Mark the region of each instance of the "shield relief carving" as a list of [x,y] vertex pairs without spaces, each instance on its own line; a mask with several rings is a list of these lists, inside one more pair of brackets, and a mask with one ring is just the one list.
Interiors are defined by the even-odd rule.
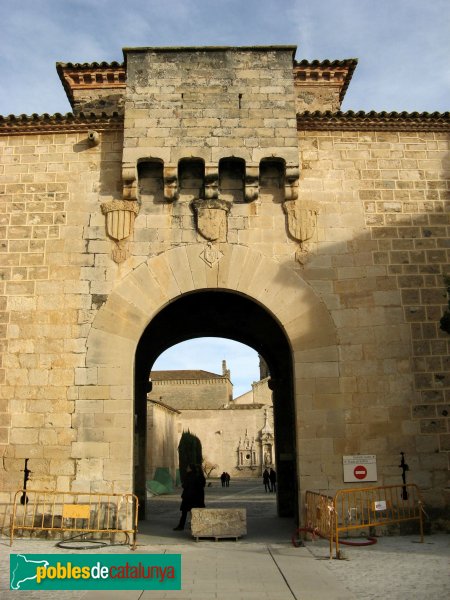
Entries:
[[287,223],[289,234],[303,246],[306,242],[313,241],[316,232],[317,218],[318,211],[316,206],[312,203],[296,200],[286,200],[283,204],[284,211],[287,217]]
[[318,210],[316,203],[298,199],[299,175],[299,170],[297,166],[286,167],[285,178],[285,199],[283,203],[283,209],[287,218],[287,227],[289,235],[300,244],[300,250],[297,254],[297,259],[303,263],[303,254],[307,252],[307,248],[308,242],[314,241],[316,235]]
[[203,237],[209,241],[226,241],[227,231],[227,216],[231,206],[231,202],[218,199],[195,199],[192,204],[196,214],[197,230]]
[[134,224],[135,218],[139,211],[138,201],[116,200],[101,204],[102,213],[106,216],[106,226],[107,234],[113,239],[117,241],[125,239],[132,233]]
[[102,213],[106,216],[106,229],[108,236],[116,242],[115,246],[112,251],[112,258],[116,263],[120,263],[124,261],[128,258],[128,252],[127,245],[125,241],[133,231],[135,218],[139,211],[139,205],[137,201],[129,200],[114,200],[101,204]]

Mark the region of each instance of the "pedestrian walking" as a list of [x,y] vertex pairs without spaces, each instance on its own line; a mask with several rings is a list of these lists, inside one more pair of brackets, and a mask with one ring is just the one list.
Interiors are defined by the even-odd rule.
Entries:
[[266,468],[263,473],[263,481],[266,494],[267,492],[271,492],[271,485],[269,472],[267,468]]
[[230,483],[230,480],[231,478],[228,472],[225,473],[226,477],[225,482],[226,487],[229,487]]
[[271,468],[269,473],[269,477],[271,485],[271,492],[276,492],[276,485],[277,479],[276,472]]
[[223,472],[220,477],[221,483],[223,488],[224,487],[226,486],[226,474],[227,473]]

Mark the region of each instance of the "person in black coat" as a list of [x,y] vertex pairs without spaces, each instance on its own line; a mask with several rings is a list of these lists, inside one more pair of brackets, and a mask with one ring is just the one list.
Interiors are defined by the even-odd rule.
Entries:
[[276,483],[277,479],[276,472],[271,468],[270,470],[269,477],[271,485],[271,492],[276,492]]
[[263,481],[265,489],[266,492],[271,491],[271,486],[269,472],[266,467],[263,473]]
[[182,485],[183,491],[181,496],[182,500],[180,507],[181,515],[179,523],[174,529],[176,532],[184,529],[187,517],[187,513],[193,508],[205,508],[204,495],[204,491],[206,480],[202,472],[194,465],[190,464],[187,468],[185,477]]

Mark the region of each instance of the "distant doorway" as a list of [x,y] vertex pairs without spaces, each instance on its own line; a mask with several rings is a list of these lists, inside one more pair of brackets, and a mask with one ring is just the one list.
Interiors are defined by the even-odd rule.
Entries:
[[247,296],[229,291],[213,290],[202,290],[180,296],[165,307],[154,317],[145,330],[137,346],[135,365],[135,492],[140,498],[141,518],[145,518],[146,479],[145,475],[147,416],[147,398],[149,375],[154,363],[160,354],[175,344],[194,338],[209,336],[224,337],[238,341],[251,347],[266,360],[270,374],[270,385],[273,395],[275,438],[277,442],[275,456],[275,461],[278,478],[277,513],[279,517],[293,517],[298,515],[295,418],[292,354],[287,338],[281,326],[267,310]]
[[147,408],[147,444],[146,463],[147,489],[161,493],[173,487],[172,481],[180,481],[177,447],[184,432],[197,435],[201,443],[202,466],[205,476],[213,480],[227,473],[233,478],[261,478],[264,465],[274,466],[274,436],[272,392],[269,387],[269,379],[265,361],[255,350],[244,344],[227,338],[204,337],[193,339],[174,345],[159,356],[151,371],[151,391],[148,395]]

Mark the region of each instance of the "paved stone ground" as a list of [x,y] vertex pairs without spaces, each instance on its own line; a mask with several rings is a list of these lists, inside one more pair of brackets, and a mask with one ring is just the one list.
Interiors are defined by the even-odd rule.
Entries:
[[419,536],[403,536],[381,537],[375,545],[362,548],[342,547],[345,560],[327,560],[328,552],[328,542],[308,543],[308,550],[315,558],[323,560],[328,570],[360,600],[373,600],[383,598],[391,600],[422,600],[426,598],[438,600],[450,597],[450,536],[443,534],[437,535],[425,536],[424,543],[418,543]]
[[[222,487],[220,482],[214,481],[205,488],[205,502],[207,507],[214,508],[246,508],[248,535],[240,541],[244,544],[262,541],[283,542],[289,540],[295,527],[293,519],[281,519],[276,516],[276,494],[264,492],[264,486],[258,481],[249,480],[243,481],[234,480],[230,482],[230,487]],[[174,494],[149,498],[147,504],[147,520],[140,528],[142,533],[157,537],[170,543],[190,539],[190,534],[188,530],[181,532],[172,532],[173,527],[177,524],[180,517],[180,490],[177,490]]]
[[[120,592],[103,591],[87,592],[25,592],[9,591],[9,553],[72,553],[55,547],[55,541],[36,539],[17,539],[10,550],[8,538],[0,538],[0,596],[2,600],[22,599],[75,600],[149,600],[153,599],[240,600],[368,600],[386,598],[393,600],[443,600],[448,598],[449,580],[450,537],[445,535],[426,536],[424,544],[419,544],[417,536],[381,537],[376,545],[362,548],[343,547],[346,560],[329,560],[327,541],[306,542],[305,548],[294,548],[290,542],[293,526],[290,520],[276,518],[275,496],[265,493],[262,486],[248,482],[232,482],[230,488],[223,489],[216,483],[206,490],[207,506],[247,507],[248,535],[237,542],[229,540],[194,542],[188,530],[174,533],[172,529],[179,517],[179,492],[169,496],[150,498],[148,502],[148,521],[141,524],[137,551],[141,553],[182,553],[183,589],[178,592],[132,591]],[[129,553],[128,547],[118,545],[85,552],[98,554]]]

